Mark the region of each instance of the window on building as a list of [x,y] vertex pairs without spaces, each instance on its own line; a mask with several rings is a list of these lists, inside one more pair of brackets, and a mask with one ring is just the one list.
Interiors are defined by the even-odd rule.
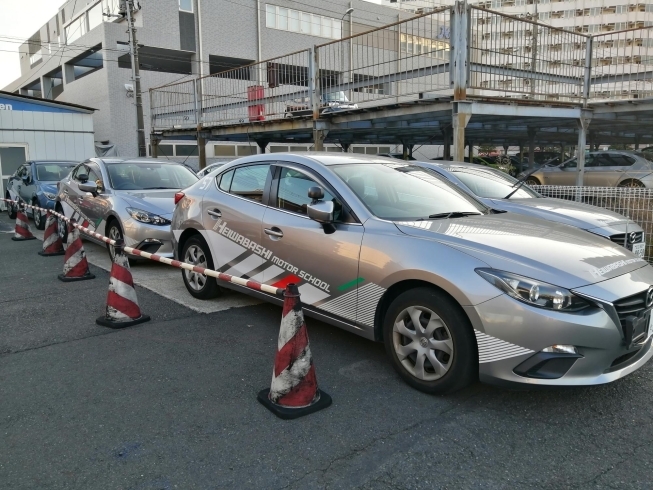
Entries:
[[71,66],[73,71],[73,80],[79,79],[103,68],[103,64],[102,45],[97,45],[97,46],[83,53],[74,59],[65,64]]
[[179,0],[179,10],[192,13],[193,11],[193,0]]
[[229,157],[236,156],[236,147],[232,145],[214,145],[214,153],[215,157]]
[[342,35],[342,20],[309,13],[274,5],[266,4],[266,27],[276,29],[332,39],[340,39]]
[[209,69],[211,75],[217,74],[217,77],[240,80],[252,80],[252,67],[247,65],[253,64],[255,60],[226,57],[226,56],[209,55]]
[[86,34],[87,30],[86,14],[82,14],[70,23],[65,29],[66,39],[66,43],[70,44]]
[[87,14],[88,18],[89,31],[100,25],[103,21],[102,8],[102,3],[100,2],[89,10]]
[[269,149],[270,149],[270,153],[277,153],[288,152],[288,146],[270,146]]
[[243,156],[254,155],[258,153],[257,150],[257,146],[238,146],[237,149],[238,156]]
[[198,149],[197,144],[176,144],[175,147],[175,156],[198,156]]
[[37,50],[34,54],[30,55],[29,62],[30,60],[30,67],[31,67],[38,63],[42,61],[42,51],[41,49]]
[[[139,46],[139,65],[141,70],[148,71],[153,71],[169,73],[188,74],[192,72],[191,58],[193,54],[186,51],[167,49],[149,46]],[[128,52],[118,58],[118,65],[120,68],[131,69],[131,58]],[[119,43],[118,47],[123,47]]]

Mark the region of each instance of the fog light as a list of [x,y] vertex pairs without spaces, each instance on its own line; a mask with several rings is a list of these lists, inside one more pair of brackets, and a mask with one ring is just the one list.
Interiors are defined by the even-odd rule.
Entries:
[[554,353],[573,354],[577,355],[578,352],[575,346],[569,345],[553,345],[551,346],[541,350],[541,352],[550,353]]

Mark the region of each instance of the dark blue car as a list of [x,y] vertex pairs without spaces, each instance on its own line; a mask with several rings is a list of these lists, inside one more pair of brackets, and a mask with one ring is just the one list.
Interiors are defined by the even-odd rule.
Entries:
[[[48,209],[54,209],[55,199],[57,192],[57,183],[69,174],[72,169],[79,162],[69,161],[29,161],[19,167],[15,173],[10,177],[7,183],[6,198],[20,201]],[[27,214],[33,217],[35,225],[38,229],[45,229],[45,220],[42,213],[33,213],[28,207]],[[11,219],[16,218],[16,206],[8,206],[7,211]]]

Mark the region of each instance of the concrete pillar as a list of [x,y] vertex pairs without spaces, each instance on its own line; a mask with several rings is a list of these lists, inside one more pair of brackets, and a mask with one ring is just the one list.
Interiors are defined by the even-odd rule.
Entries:
[[158,143],[159,143],[157,139],[155,139],[154,134],[151,134],[150,138],[151,156],[153,158],[158,158]]
[[349,153],[350,145],[352,144],[348,143],[341,143],[342,148],[345,153]]
[[468,156],[469,162],[472,162],[473,160],[473,143],[470,141],[468,141]]
[[524,150],[524,146],[523,141],[520,141],[519,144],[519,157],[520,163],[523,163]]
[[509,145],[505,144],[503,146],[504,152],[504,156],[507,156],[509,148]]
[[444,137],[443,146],[443,159],[448,161],[451,157],[451,136],[452,130],[448,127],[443,128],[443,139]]
[[259,150],[259,154],[263,154],[266,153],[266,149],[268,144],[268,141],[262,140],[258,140],[257,143]]
[[407,161],[409,153],[409,149],[407,145],[403,144],[402,145],[402,159]]
[[414,145],[409,145],[408,148],[409,152],[408,153],[409,158],[413,158],[413,155]]
[[328,132],[327,130],[319,129],[313,129],[313,133],[314,151],[324,151],[324,140]]
[[464,161],[465,135],[465,129],[470,118],[469,114],[459,112],[454,114],[452,118],[453,134],[453,143],[454,145],[453,160],[460,162]]
[[562,163],[565,159],[565,146],[566,145],[562,144],[560,146],[560,160]]
[[[576,154],[577,158],[577,171],[576,186],[581,187],[583,186],[585,159],[585,148],[588,129],[591,119],[591,113],[587,113],[583,112],[583,113],[578,121],[578,145]],[[580,193],[578,193],[575,200],[580,201]]]

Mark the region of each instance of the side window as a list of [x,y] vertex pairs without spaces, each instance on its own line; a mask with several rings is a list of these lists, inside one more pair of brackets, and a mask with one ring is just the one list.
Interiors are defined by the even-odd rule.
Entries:
[[565,163],[565,168],[576,168],[577,166],[577,160],[575,157],[574,159],[569,161]]
[[21,178],[21,179],[25,177],[27,174],[27,170],[25,165],[21,165],[16,172],[17,177]]
[[229,192],[233,177],[234,171],[232,170],[230,171],[225,173],[218,177],[220,178],[219,182],[219,188],[225,192]]
[[[262,202],[263,194],[270,168],[269,164],[254,165],[236,168],[233,172],[228,192],[234,195],[258,202]],[[222,185],[221,180],[221,189],[226,190]],[[225,180],[225,185],[228,183]]]
[[342,213],[342,205],[338,199],[334,197],[331,193],[306,174],[293,169],[284,167],[281,171],[278,190],[277,194],[276,207],[289,211],[305,215],[307,214],[307,205],[312,201],[308,196],[308,191],[310,187],[317,186],[322,187],[324,194],[324,201],[333,201],[335,211],[334,215],[335,221],[339,220]]
[[85,165],[81,164],[73,171],[72,178],[77,182],[82,182],[79,178],[80,175],[87,175],[87,171],[85,167]]
[[95,164],[90,163],[85,166],[87,167],[86,168],[88,173],[88,177],[89,181],[96,182],[99,180],[102,180],[100,168]]
[[585,161],[585,167],[587,168],[596,167],[600,166],[600,160],[599,156],[596,155],[586,154]]
[[615,154],[608,157],[611,161],[610,166],[628,167],[635,163],[635,159],[625,155]]

